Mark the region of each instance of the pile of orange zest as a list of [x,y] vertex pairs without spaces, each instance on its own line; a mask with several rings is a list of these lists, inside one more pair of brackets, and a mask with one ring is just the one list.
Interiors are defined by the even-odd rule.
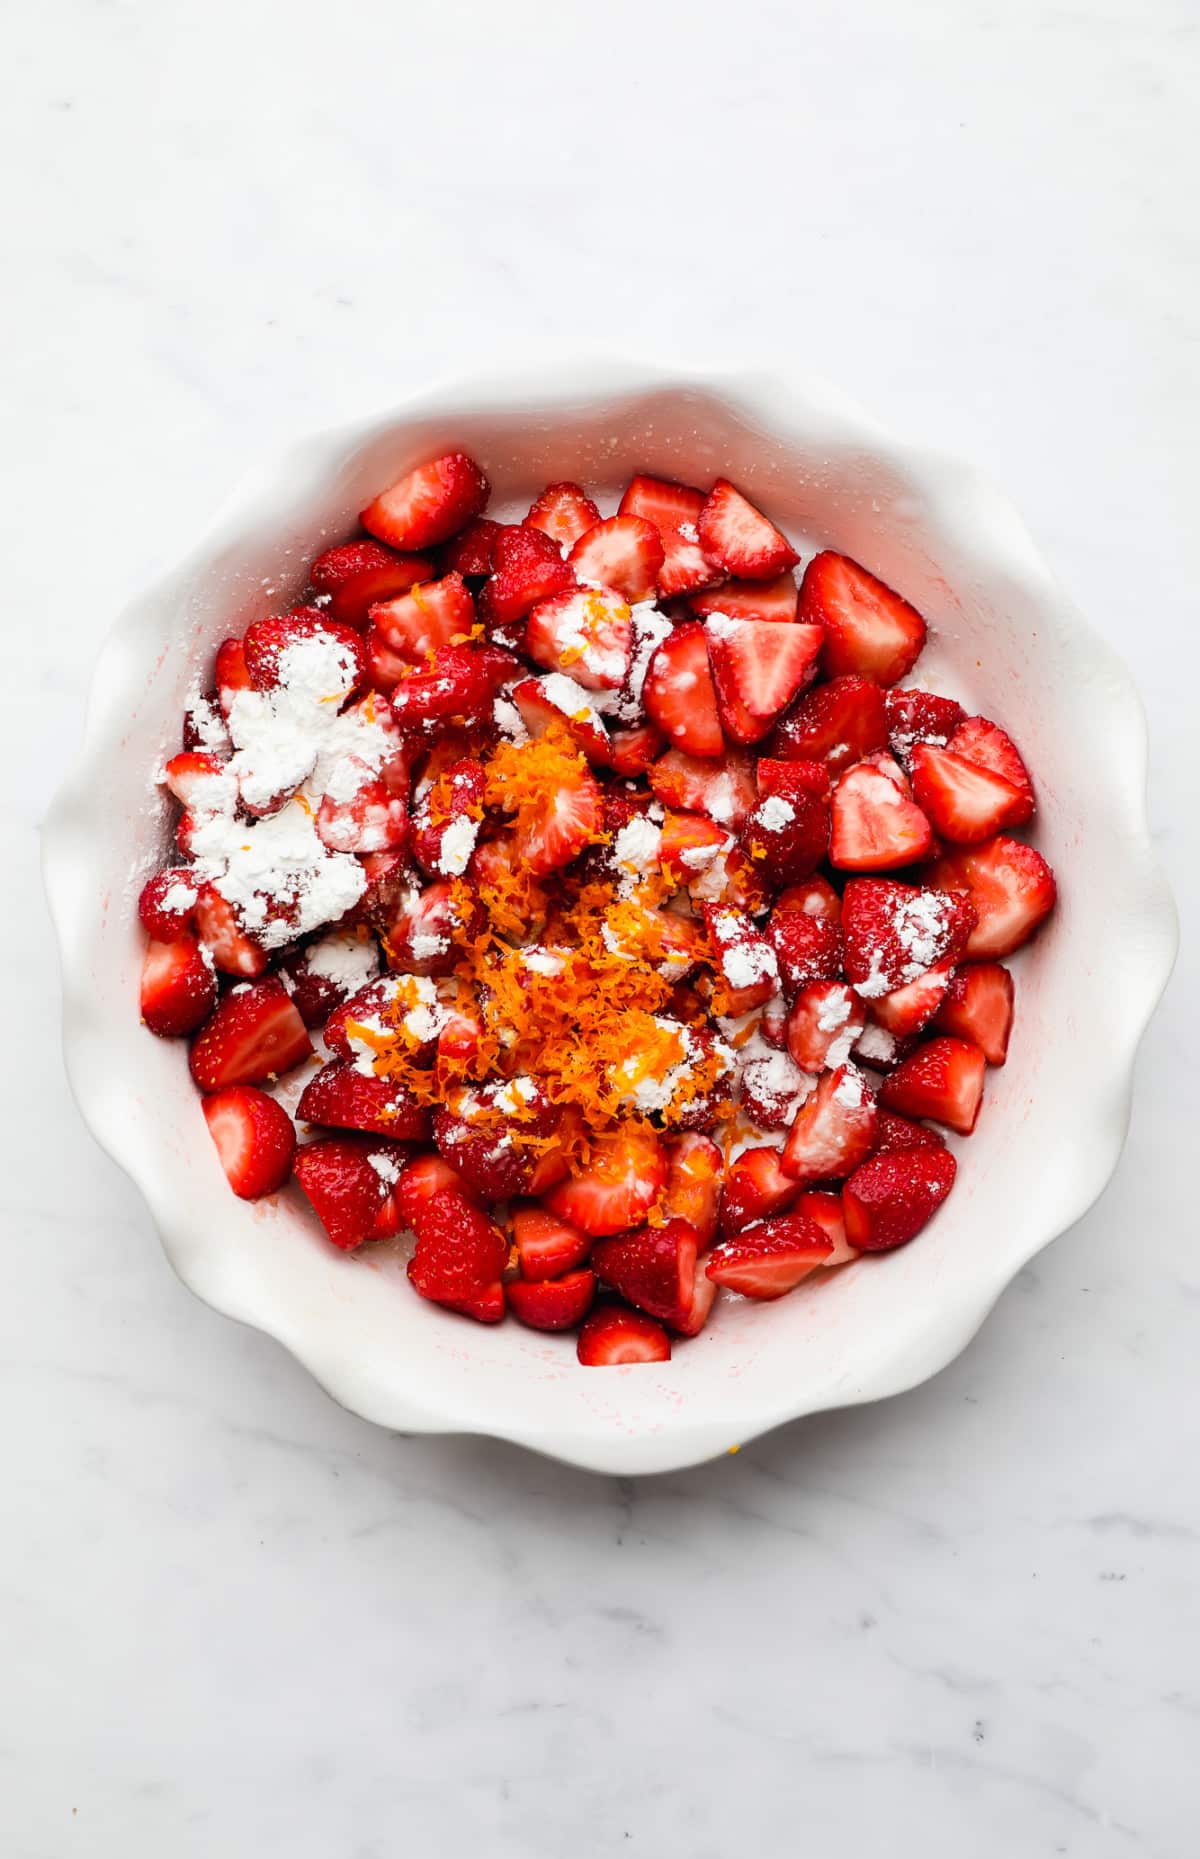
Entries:
[[505,741],[498,745],[487,765],[486,804],[514,817],[518,841],[532,837],[555,805],[561,789],[577,789],[584,778],[591,780],[584,756],[574,744],[565,723],[553,721],[541,736],[521,743]]

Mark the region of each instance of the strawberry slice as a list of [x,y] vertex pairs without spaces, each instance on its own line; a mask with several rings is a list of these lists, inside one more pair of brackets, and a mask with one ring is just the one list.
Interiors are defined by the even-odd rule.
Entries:
[[771,1215],[782,1211],[795,1201],[800,1191],[800,1184],[782,1169],[780,1150],[769,1147],[755,1147],[743,1151],[731,1164],[726,1175],[720,1208],[720,1232],[727,1237],[733,1235]]
[[862,1165],[846,1183],[843,1191],[846,1237],[850,1244],[862,1251],[887,1251],[907,1243],[922,1229],[951,1190],[957,1169],[953,1155],[946,1149],[922,1148],[876,1155]]
[[411,673],[405,664],[396,687],[389,693],[392,711],[399,728],[412,730],[450,718],[460,719],[467,727],[489,716],[494,693],[509,676],[509,668],[516,669],[515,663],[504,654],[463,646],[446,645],[435,648],[428,671]]
[[194,1042],[190,1054],[190,1068],[196,1084],[206,1093],[229,1085],[260,1082],[292,1069],[313,1051],[312,1042],[297,1009],[277,976],[271,975],[252,983],[240,985],[224,996]]
[[717,480],[704,504],[697,523],[700,545],[706,557],[732,576],[759,581],[771,580],[797,564],[799,556],[779,530],[726,479]]
[[344,1136],[319,1139],[296,1150],[292,1172],[332,1243],[341,1250],[352,1250],[376,1235],[374,1231],[400,1173],[404,1152],[401,1146],[379,1137]]
[[589,1159],[545,1197],[545,1205],[553,1213],[595,1238],[620,1232],[644,1220],[667,1181],[667,1152],[651,1131],[630,1125],[591,1137]]
[[802,883],[787,887],[778,898],[777,907],[781,912],[796,911],[838,923],[841,915],[841,898],[828,881],[819,875],[814,875]]
[[877,1112],[875,1096],[858,1067],[848,1063],[824,1074],[794,1119],[782,1157],[782,1167],[801,1187],[848,1176],[872,1150]]
[[450,453],[425,463],[404,475],[371,502],[361,514],[361,525],[378,539],[400,550],[421,550],[446,541],[485,507],[491,487],[479,467],[464,453]]
[[697,1233],[683,1220],[673,1218],[660,1227],[645,1226],[635,1231],[598,1239],[591,1252],[591,1265],[598,1279],[635,1307],[675,1328],[685,1321],[691,1309],[694,1292],[694,1274],[699,1245]]
[[708,1245],[716,1234],[724,1167],[721,1151],[712,1139],[698,1132],[687,1132],[667,1139],[668,1173],[661,1204],[663,1213],[670,1219],[680,1219],[694,1229],[702,1246]]
[[573,1328],[580,1323],[593,1304],[595,1293],[595,1274],[587,1268],[574,1271],[559,1279],[528,1282],[521,1280],[510,1281],[507,1288],[507,1305],[518,1321],[535,1330],[555,1332]]
[[805,571],[800,592],[800,619],[826,627],[821,659],[823,669],[829,678],[852,673],[869,676],[885,687],[897,683],[912,667],[925,644],[926,626],[920,614],[899,595],[863,567],[841,554],[825,550],[814,557]]
[[907,768],[914,747],[923,741],[944,748],[965,714],[956,700],[915,687],[888,690],[885,695],[888,740],[893,754]]
[[608,733],[604,719],[591,703],[591,694],[562,673],[552,673],[540,678],[530,677],[515,685],[510,694],[530,735],[538,738],[554,723],[564,726],[573,741],[590,762],[597,766],[608,766],[611,759]]
[[785,992],[792,996],[813,982],[839,980],[844,960],[842,938],[837,919],[826,916],[814,916],[804,909],[787,908],[781,898],[768,921],[766,934],[775,952]]
[[375,775],[366,763],[353,756],[343,756],[335,763],[316,817],[316,832],[323,845],[335,852],[365,854],[401,847],[408,837],[409,817],[405,800],[389,791],[382,775]]
[[982,716],[971,716],[958,723],[946,747],[965,760],[1005,781],[1022,795],[1026,810],[1023,818],[1012,823],[1023,824],[1033,815],[1035,806],[1033,787],[1026,765],[1011,738],[997,725]]
[[667,811],[662,825],[658,857],[661,871],[677,885],[686,886],[695,880],[700,873],[710,870],[715,860],[729,849],[732,842],[729,835],[705,815],[678,811]]
[[873,1001],[919,979],[943,960],[956,958],[962,952],[972,928],[970,906],[953,891],[933,888],[923,890],[889,879],[855,878],[848,882],[843,896],[841,926],[844,943],[846,976],[863,998]]
[[199,888],[190,867],[167,867],[152,875],[143,887],[138,899],[138,916],[151,939],[161,942],[175,941],[192,933]]
[[841,981],[823,980],[810,983],[798,992],[789,1013],[786,1026],[787,1050],[795,1064],[805,1072],[817,1074],[845,1063],[866,1025],[866,1010],[852,989]]
[[434,648],[465,642],[475,623],[475,608],[470,592],[459,573],[451,573],[441,579],[414,584],[398,597],[370,607],[370,620],[389,650],[413,664],[421,664]]
[[741,1068],[741,1102],[746,1113],[760,1129],[781,1129],[788,1128],[812,1087],[812,1082],[785,1051],[772,1051],[769,1055],[744,1061]]
[[504,1297],[494,1298],[508,1257],[504,1237],[494,1223],[472,1202],[451,1191],[437,1192],[418,1208],[415,1223],[416,1246],[408,1267],[409,1280],[422,1297],[483,1321],[497,1320],[504,1314]]
[[366,625],[372,605],[393,600],[415,584],[432,580],[437,572],[430,557],[396,554],[371,540],[362,540],[328,549],[311,564],[310,583],[317,592],[329,595],[328,613],[332,619],[359,630]]
[[871,1015],[875,1022],[898,1039],[904,1039],[918,1032],[932,1019],[950,984],[955,969],[954,958],[944,958],[924,973],[900,988],[884,994],[871,1002]]
[[852,674],[834,678],[805,693],[775,725],[768,742],[769,753],[776,758],[824,761],[832,773],[839,773],[888,745],[888,733],[884,694],[871,679]]
[[1056,882],[1050,866],[1034,848],[1003,834],[979,846],[947,853],[929,872],[930,883],[967,894],[978,918],[964,949],[966,960],[989,960],[1010,954],[1028,941],[1052,910],[1056,900]]
[[462,1175],[437,1154],[428,1153],[404,1165],[396,1181],[393,1194],[402,1225],[414,1229],[422,1208],[436,1195],[447,1190],[472,1203],[478,1204],[479,1196]]
[[306,947],[289,953],[280,964],[281,976],[308,1029],[325,1026],[331,1015],[339,1012],[354,992],[353,981],[378,971],[380,965],[377,947],[365,930],[356,926],[331,932]]
[[193,813],[229,811],[236,799],[236,787],[223,757],[208,751],[184,751],[168,759],[163,767],[161,779],[174,798]]
[[647,714],[672,744],[693,756],[721,757],[725,747],[703,626],[691,622],[678,627],[657,649],[650,661],[641,696]]
[[495,1081],[475,1090],[458,1094],[455,1109],[443,1105],[433,1115],[433,1136],[442,1157],[463,1174],[480,1195],[495,1201],[530,1193],[541,1157],[541,1150],[533,1145],[552,1135],[560,1115],[532,1080],[520,1079],[513,1082]]
[[847,1242],[842,1195],[837,1192],[810,1190],[799,1195],[793,1203],[793,1212],[805,1215],[816,1223],[830,1242],[832,1250],[824,1262],[826,1268],[848,1263],[858,1256],[857,1250]]
[[510,524],[503,528],[492,545],[492,574],[485,587],[481,609],[490,626],[510,627],[525,619],[537,602],[575,587],[576,579],[572,569],[563,559],[557,544],[539,529]]
[[786,571],[770,581],[726,581],[714,588],[688,596],[688,606],[702,618],[718,612],[730,618],[780,623],[796,621],[798,606],[798,588],[791,571]]
[[526,1204],[514,1208],[511,1218],[512,1231],[523,1278],[530,1281],[557,1279],[573,1271],[587,1260],[592,1244],[590,1236],[536,1204]]
[[293,1122],[278,1102],[254,1086],[239,1085],[215,1093],[202,1099],[202,1110],[224,1172],[236,1196],[250,1201],[279,1190],[289,1176],[297,1143]]
[[703,904],[702,912],[713,953],[714,965],[721,979],[724,997],[721,1012],[736,1016],[764,1003],[778,991],[780,980],[778,961],[770,941],[756,927],[747,914],[726,905]]
[[217,688],[219,706],[224,717],[228,719],[233,702],[239,692],[253,688],[247,667],[241,638],[225,639],[218,648],[215,663],[214,681]]
[[752,757],[736,750],[729,750],[721,757],[709,759],[693,757],[682,750],[673,748],[666,751],[648,770],[648,779],[655,796],[667,806],[705,814],[718,825],[736,832],[745,821],[757,798]]
[[941,1035],[919,1048],[884,1079],[879,1091],[882,1105],[913,1118],[930,1118],[966,1136],[975,1127],[982,1098],[986,1065],[984,1054],[972,1041]]
[[[757,802],[740,832],[741,844],[770,886],[780,888],[808,878],[830,847],[831,811],[823,800],[798,792],[791,799],[778,792],[771,792]],[[760,780],[765,763],[759,762]]]
[[270,616],[251,625],[243,638],[244,659],[252,686],[259,691],[269,691],[288,681],[290,668],[298,657],[307,665],[310,657],[328,677],[328,700],[341,702],[363,681],[366,674],[366,658],[361,637],[355,629],[327,617],[320,609],[298,608],[286,614]]
[[577,483],[563,480],[546,487],[534,501],[524,521],[526,525],[543,532],[563,549],[569,550],[583,534],[601,520],[599,508]]
[[659,593],[664,599],[714,586],[724,578],[720,569],[708,560],[699,541],[698,522],[706,500],[700,491],[668,481],[640,474],[632,479],[621,500],[618,514],[642,517],[657,527],[664,549],[664,563],[658,578]]
[[430,1112],[418,1104],[398,1080],[360,1071],[355,1063],[341,1058],[329,1061],[309,1080],[298,1102],[296,1114],[301,1121],[331,1127],[378,1133],[400,1140],[419,1141],[428,1138],[430,1131]]
[[546,670],[564,672],[587,690],[619,689],[625,681],[632,655],[632,618],[629,607],[619,595],[602,590],[577,590],[539,601],[530,614],[525,634],[525,652]]
[[612,730],[609,735],[609,760],[614,773],[623,778],[635,777],[647,772],[664,747],[664,738],[652,723],[629,728]]
[[674,1327],[680,1335],[691,1337],[697,1335],[705,1325],[714,1305],[718,1286],[707,1275],[708,1254],[699,1254],[695,1260],[689,1301]]
[[474,851],[483,813],[487,777],[482,763],[472,757],[464,757],[445,766],[420,801],[413,820],[412,855],[425,872],[436,878],[462,876]]
[[313,560],[309,573],[310,586],[315,593],[330,595],[363,572],[376,568],[387,567],[400,558],[393,552],[372,539],[360,538],[343,544],[335,545],[324,551]]
[[252,979],[262,974],[268,966],[268,955],[241,927],[235,909],[212,883],[205,882],[198,889],[195,913],[195,928],[201,942],[210,952],[215,966],[224,973]]
[[933,1026],[941,1032],[972,1041],[982,1050],[988,1064],[999,1067],[1005,1063],[1014,1013],[1014,986],[1011,974],[999,963],[981,963],[968,966],[954,976],[933,1019]]
[[877,1118],[875,1139],[872,1154],[879,1154],[929,1148],[946,1149],[945,1139],[936,1131],[897,1113],[881,1108]]
[[914,746],[910,759],[914,795],[928,820],[941,839],[964,845],[978,844],[1006,826],[1021,824],[1031,811],[1024,795],[1004,778],[950,750],[924,743]]
[[443,552],[444,565],[447,569],[466,577],[475,578],[487,576],[493,570],[493,545],[505,526],[490,519],[479,517],[473,519],[452,539]]
[[767,734],[772,723],[814,675],[821,637],[819,628],[798,624],[783,626],[769,622],[730,620],[718,615],[709,617],[705,627],[712,672],[723,728],[733,741],[755,742]]
[[[337,1057],[354,1058],[362,1051],[372,1051],[367,1035],[380,1039],[403,1020],[405,1014],[419,998],[418,986],[409,974],[385,974],[365,984],[329,1012],[324,1028],[323,1039],[327,1050]],[[433,1037],[414,1048],[420,1057],[426,1057],[433,1050]],[[362,1029],[360,1046],[354,1043],[355,1028]]]
[[927,857],[934,843],[929,819],[910,797],[903,772],[890,756],[880,754],[847,770],[834,787],[831,805],[832,828],[829,854],[831,864],[840,869],[854,871],[892,870]]
[[605,1303],[591,1312],[581,1328],[577,1346],[577,1357],[583,1367],[621,1366],[668,1361],[671,1356],[671,1341],[662,1325],[641,1313],[616,1304]]
[[567,560],[578,582],[613,590],[631,604],[653,598],[664,561],[664,547],[658,530],[652,522],[636,515],[624,514],[598,521],[576,541]]
[[147,1028],[160,1037],[180,1037],[195,1031],[213,1010],[217,999],[217,982],[212,963],[194,935],[182,934],[168,941],[151,940],[145,952],[140,980],[140,1015]]
[[601,791],[593,776],[582,768],[568,778],[562,779],[554,790],[543,795],[540,807],[522,810],[514,834],[516,856],[536,878],[544,876],[569,864],[603,830],[603,809]]
[[774,1300],[795,1288],[810,1273],[828,1262],[834,1249],[826,1233],[807,1215],[795,1211],[754,1225],[713,1253],[707,1264],[707,1277],[738,1294],[761,1300]]

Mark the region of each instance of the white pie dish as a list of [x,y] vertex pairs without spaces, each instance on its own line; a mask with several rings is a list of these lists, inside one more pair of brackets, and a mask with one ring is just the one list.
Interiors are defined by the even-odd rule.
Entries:
[[[391,416],[305,441],[240,489],[206,539],[178,570],[131,603],[112,630],[97,661],[83,750],[45,825],[44,871],[63,961],[66,1068],[92,1132],[143,1190],[176,1272],[207,1303],[278,1338],[344,1406],[394,1430],[494,1434],[594,1470],[631,1475],[695,1464],[793,1417],[894,1394],[934,1374],[961,1350],[1022,1264],[1089,1208],[1115,1167],[1126,1128],[1136,1046],[1169,974],[1177,940],[1173,904],[1149,842],[1144,810],[1145,726],[1127,671],[1059,591],[1012,507],[966,466],[893,439],[822,383],[797,377],[600,364],[554,374],[452,383],[417,396]],[[493,480],[493,506],[523,507],[543,483],[568,476],[615,494],[636,468],[702,484],[723,473],[744,487],[801,546],[827,545],[861,559],[925,613],[932,637],[913,679],[952,693],[1009,728],[1033,767],[1041,807],[1033,838],[1059,875],[1060,905],[1048,928],[1015,961],[1018,1014],[1008,1065],[989,1074],[983,1113],[946,1207],[912,1246],[813,1283],[768,1309],[734,1301],[667,1365],[592,1372],[576,1366],[573,1338],[542,1337],[509,1322],[493,1330],[445,1315],[408,1291],[399,1244],[348,1258],[327,1244],[297,1189],[255,1207],[232,1198],[203,1125],[182,1042],[155,1041],[137,1019],[138,889],[166,846],[169,810],[154,798],[153,771],[176,744],[185,691],[209,671],[216,642],[297,596],[316,548],[348,534],[368,496],[421,458],[455,446],[473,453]]]

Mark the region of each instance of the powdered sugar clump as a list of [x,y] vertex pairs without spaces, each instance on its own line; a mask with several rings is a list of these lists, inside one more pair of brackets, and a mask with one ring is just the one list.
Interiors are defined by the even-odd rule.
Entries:
[[889,1066],[897,1056],[898,1044],[895,1036],[887,1029],[875,1023],[869,1023],[861,1033],[854,1047],[855,1054],[863,1060]]
[[377,976],[381,966],[379,950],[373,939],[359,937],[352,930],[333,934],[310,946],[305,953],[305,964],[310,974],[328,981],[349,997]]
[[638,882],[657,869],[662,836],[660,827],[644,815],[636,814],[618,832],[613,843],[611,857],[618,870],[620,890],[627,895],[635,888]]
[[200,751],[219,754],[229,753],[231,741],[225,720],[218,706],[196,686],[192,686],[185,703],[185,724],[188,734]]
[[817,1083],[815,1078],[802,1071],[786,1052],[775,1050],[759,1039],[760,1052],[748,1057],[743,1050],[740,1067],[743,1092],[762,1114],[769,1115],[772,1123],[788,1124]]
[[524,966],[535,973],[547,977],[556,976],[562,972],[564,964],[562,957],[550,951],[536,947],[524,952],[523,958]]
[[396,1159],[384,1152],[372,1152],[367,1158],[369,1163],[384,1184],[390,1188],[398,1181],[401,1171],[401,1165]]
[[603,731],[605,726],[593,703],[592,695],[568,675],[560,672],[552,672],[538,680],[539,688],[547,701],[569,718],[587,723]]
[[731,986],[738,989],[753,986],[765,980],[777,983],[780,977],[774,950],[766,942],[746,942],[735,944],[722,952],[721,961],[722,971]]
[[511,700],[504,696],[496,696],[493,705],[493,719],[496,727],[505,738],[514,743],[520,744],[529,741],[529,732],[518,708]]
[[444,876],[459,876],[465,871],[474,850],[480,824],[466,815],[461,815],[450,822],[442,831],[437,868]]
[[780,795],[770,795],[758,806],[755,816],[756,824],[766,831],[777,832],[782,830],[796,819],[795,807]]
[[847,1109],[860,1109],[867,1100],[868,1093],[865,1081],[855,1066],[847,1064],[833,1094],[833,1101]]

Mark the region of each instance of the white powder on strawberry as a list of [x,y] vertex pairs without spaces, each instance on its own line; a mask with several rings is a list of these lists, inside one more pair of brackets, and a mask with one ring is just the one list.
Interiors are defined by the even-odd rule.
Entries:
[[401,1171],[401,1167],[397,1160],[385,1152],[373,1152],[368,1155],[368,1162],[384,1184],[390,1188],[398,1181]]
[[895,1059],[898,1049],[898,1043],[895,1037],[889,1030],[875,1023],[869,1023],[860,1035],[853,1049],[857,1056],[869,1062],[875,1062],[882,1065],[890,1065]]
[[778,795],[769,795],[758,807],[755,814],[756,824],[764,830],[771,832],[780,832],[796,819],[795,807],[784,798]]
[[704,622],[706,633],[718,641],[736,637],[748,623],[719,611],[708,614]]
[[413,960],[421,961],[433,960],[445,954],[450,946],[449,938],[446,934],[416,930],[408,938]]
[[709,781],[706,792],[705,801],[706,810],[711,818],[719,825],[725,825],[731,822],[737,809],[738,797],[737,785],[732,775],[724,771]]
[[628,821],[618,832],[613,842],[611,857],[618,870],[620,890],[627,895],[635,888],[638,880],[645,878],[658,868],[661,840],[661,829],[644,815],[638,814]]
[[305,955],[305,964],[310,974],[328,981],[349,997],[377,976],[382,965],[379,950],[373,939],[360,937],[352,931],[335,933],[310,946]]
[[769,1115],[772,1121],[783,1120],[789,1122],[815,1086],[816,1080],[801,1070],[787,1053],[767,1047],[762,1043],[765,1049],[760,1056],[744,1057],[740,1067],[742,1091],[760,1113]]
[[946,900],[935,891],[923,891],[914,897],[905,899],[893,914],[893,924],[897,938],[910,959],[903,973],[903,983],[915,980],[936,963],[945,950],[949,911]]
[[450,822],[442,832],[437,868],[444,876],[459,876],[464,872],[474,850],[480,823],[463,814]]
[[765,942],[740,942],[723,951],[721,958],[722,973],[733,988],[751,987],[764,980],[779,981],[779,972],[774,950]]
[[870,952],[870,962],[867,976],[862,981],[854,983],[855,992],[863,999],[877,999],[891,991],[891,985],[884,967],[882,951],[875,947]]
[[203,752],[227,754],[231,747],[231,741],[225,720],[218,706],[195,685],[186,698],[185,717],[186,727],[197,748]]
[[726,852],[734,842],[728,838],[723,842],[719,841],[709,844],[685,848],[679,854],[680,863],[689,870],[700,871],[707,869],[720,853]]
[[162,907],[169,912],[183,914],[193,909],[198,901],[198,893],[195,887],[186,881],[177,879],[166,889],[161,900]]
[[600,709],[626,724],[634,724],[644,720],[642,701],[644,685],[650,662],[657,648],[674,630],[672,622],[658,610],[653,600],[634,604],[630,609],[631,623],[631,655],[623,686],[620,690],[592,694],[592,702]]
[[312,810],[294,799],[277,812],[251,823],[239,820],[231,814],[215,814],[197,824],[191,843],[197,873],[212,882],[238,913],[240,923],[268,950],[344,916],[359,900],[367,885],[366,871],[354,855],[329,852],[317,836]]
[[843,1075],[833,1093],[833,1101],[848,1109],[856,1109],[862,1107],[867,1097],[866,1085],[861,1073],[851,1065],[846,1065]]
[[677,527],[677,535],[684,540],[693,543],[699,543],[698,531],[695,525],[689,522],[682,522]]
[[566,674],[559,672],[551,672],[538,681],[541,692],[551,704],[569,718],[586,722],[602,730],[604,726],[600,716],[594,706],[591,694]]
[[846,1024],[852,1010],[852,1003],[849,994],[845,992],[833,992],[819,1010],[816,1023],[819,1030],[823,1032],[835,1032]]
[[492,1094],[492,1101],[496,1107],[508,1115],[515,1116],[537,1098],[538,1090],[532,1079],[525,1075],[519,1075],[510,1080],[502,1087]]

